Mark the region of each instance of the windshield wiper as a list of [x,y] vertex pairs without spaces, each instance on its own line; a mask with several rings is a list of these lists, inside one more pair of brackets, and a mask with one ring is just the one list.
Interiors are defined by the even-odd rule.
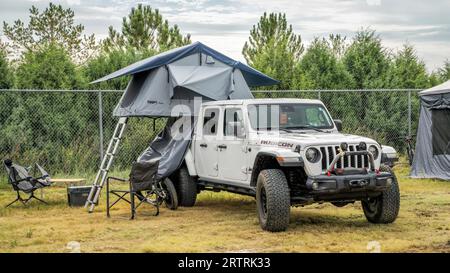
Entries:
[[[288,133],[293,133],[293,131],[287,128],[276,128],[276,130],[282,131]],[[262,130],[269,131],[275,131],[275,129],[271,128],[257,128],[257,130],[258,132]]]
[[311,129],[316,131],[326,133],[330,133],[327,131],[325,131],[321,129],[314,126],[308,125],[302,125],[300,126],[295,126],[285,128],[287,129]]
[[293,131],[286,128],[278,128],[278,130],[289,133],[293,133]]

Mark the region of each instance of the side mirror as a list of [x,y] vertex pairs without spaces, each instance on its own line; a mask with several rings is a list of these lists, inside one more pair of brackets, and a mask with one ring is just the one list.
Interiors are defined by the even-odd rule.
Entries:
[[238,122],[231,121],[227,123],[227,135],[231,135],[236,137],[239,138],[245,138],[246,134],[245,133],[245,129],[243,125],[242,121],[236,121]]
[[339,119],[335,119],[333,120],[335,124],[338,131],[341,132],[342,130],[342,121]]

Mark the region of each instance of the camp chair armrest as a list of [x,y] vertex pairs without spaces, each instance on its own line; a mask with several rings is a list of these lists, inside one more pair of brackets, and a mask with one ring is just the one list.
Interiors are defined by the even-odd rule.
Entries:
[[130,180],[121,178],[113,177],[108,177],[109,182],[110,181],[114,180],[112,181],[125,182],[130,182],[128,181]]
[[17,184],[24,181],[31,181],[32,177],[27,177],[22,179],[16,180],[11,184]]

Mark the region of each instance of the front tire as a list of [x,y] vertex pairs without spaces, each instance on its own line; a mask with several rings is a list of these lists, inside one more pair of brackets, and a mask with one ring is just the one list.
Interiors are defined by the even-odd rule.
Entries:
[[366,218],[369,222],[374,223],[380,223],[384,224],[391,223],[395,221],[398,215],[400,206],[400,195],[398,183],[397,179],[394,172],[387,166],[380,166],[380,171],[386,172],[390,172],[393,176],[393,181],[390,188],[387,189],[380,195],[376,197],[367,199],[362,201],[362,207]]
[[290,194],[287,180],[283,172],[278,169],[268,169],[260,172],[257,179],[256,195],[257,211],[260,225],[263,230],[274,232],[284,231],[288,228],[290,212]]

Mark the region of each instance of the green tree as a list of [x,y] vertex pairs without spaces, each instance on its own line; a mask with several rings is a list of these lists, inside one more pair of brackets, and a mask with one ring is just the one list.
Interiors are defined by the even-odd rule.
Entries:
[[[137,52],[129,50],[124,50],[118,49],[113,51],[107,52],[103,51],[96,57],[89,61],[83,69],[84,74],[87,80],[91,82],[120,69],[141,59],[145,57]],[[120,77],[118,78],[103,82],[92,85],[93,88],[98,89],[123,90],[125,89],[131,77]]]
[[[404,114],[408,112],[408,93],[404,92],[392,92],[382,92],[374,95],[369,109],[370,113],[370,121],[374,127],[376,123],[379,123],[380,132],[379,137],[387,141],[392,141],[399,136],[406,135],[408,131],[407,119]],[[399,89],[414,89],[427,88],[429,85],[429,79],[424,62],[420,60],[413,46],[409,44],[404,44],[402,48],[392,56],[392,61],[389,70],[388,75],[385,80],[388,88]],[[412,120],[418,120],[419,108],[420,103],[418,97],[415,93],[411,93]],[[402,148],[403,144],[396,140],[397,148]],[[412,130],[415,131],[415,123]]]
[[443,67],[441,67],[438,71],[439,76],[441,81],[444,82],[448,80],[450,80],[450,61],[448,60],[447,59],[444,63]]
[[[346,70],[338,55],[332,42],[325,39],[315,38],[306,51],[296,69],[296,79],[297,83],[296,88],[301,89],[351,89],[353,86],[353,80],[351,76]],[[353,111],[344,106],[348,105],[348,98],[341,93],[327,92],[322,92],[320,97],[334,116],[345,119],[345,115],[353,116],[358,114],[358,110]],[[301,96],[304,98],[307,94]],[[317,94],[310,94],[315,96]]]
[[294,69],[297,64],[304,49],[300,35],[296,35],[293,31],[292,25],[288,25],[285,14],[279,13],[272,13],[268,15],[265,13],[260,18],[259,22],[251,28],[249,39],[244,45],[242,53],[248,64],[266,74],[282,82],[278,86],[279,89],[289,89],[292,85],[292,80],[295,73]]
[[[390,58],[386,49],[382,46],[381,39],[374,31],[368,29],[357,32],[352,42],[347,49],[343,57],[343,62],[347,70],[353,78],[354,87],[358,89],[385,88],[388,86],[387,79],[390,63]],[[376,105],[376,96],[368,96],[367,92],[362,92],[357,96],[351,98],[351,104],[356,106],[359,110],[358,118],[355,122],[364,123],[371,105]]]
[[389,74],[391,88],[398,88],[402,89],[413,88],[426,88],[428,85],[428,76],[426,70],[425,63],[421,60],[419,58],[413,46],[406,43],[401,50],[394,55],[393,60]]
[[42,13],[33,5],[29,11],[30,15],[28,25],[20,20],[16,20],[13,25],[3,22],[3,30],[4,34],[11,42],[16,53],[38,51],[46,47],[50,44],[56,44],[65,49],[69,54],[73,61],[80,64],[87,60],[95,51],[96,47],[95,38],[93,34],[89,36],[83,35],[84,26],[80,24],[76,25],[74,22],[74,11],[70,9],[64,9],[61,5],[57,5],[51,3]]
[[450,61],[448,60],[446,60],[443,65],[443,66],[434,71],[430,74],[428,79],[429,83],[429,86],[435,86],[440,84],[448,80],[450,80]]
[[[0,129],[0,147],[9,150],[3,151],[13,157],[19,155],[31,162],[34,161],[53,166],[55,170],[70,171],[75,169],[79,166],[86,166],[97,163],[98,139],[96,133],[98,129],[95,122],[98,111],[96,94],[90,93],[66,92],[48,92],[44,90],[37,92],[22,92],[14,93],[14,101],[9,102],[13,106]],[[85,87],[85,82],[80,72],[72,61],[67,51],[57,44],[50,44],[37,50],[25,52],[16,70],[17,87],[23,89],[80,89]]]
[[304,54],[298,65],[296,70],[300,76],[299,83],[299,89],[347,89],[353,87],[352,78],[338,58],[333,46],[327,40],[323,39],[315,38]]
[[373,30],[365,29],[357,32],[352,42],[346,51],[343,57],[343,62],[347,69],[354,79],[355,84],[355,88],[361,89],[380,88],[385,88],[387,84],[386,80],[387,72],[389,71],[390,59],[389,53],[382,45],[381,38]]
[[138,4],[137,8],[132,8],[128,16],[123,18],[121,32],[116,31],[111,25],[109,28],[109,36],[103,43],[105,51],[115,51],[119,49],[131,49],[146,53],[150,55],[173,48],[189,44],[191,44],[190,35],[183,36],[178,26],[170,26],[168,21],[164,20],[158,9],[153,9],[149,6],[145,6]]
[[61,47],[57,44],[50,44],[36,51],[29,51],[24,54],[16,73],[17,81],[17,87],[24,89],[79,89],[85,87],[85,84],[82,75],[71,60],[69,55],[64,48]]
[[[0,89],[9,89],[13,87],[13,74],[9,62],[7,58],[7,53],[3,43],[2,44],[0,40]],[[11,92],[0,92],[0,132],[3,127],[5,122],[11,113],[16,101],[15,94]],[[0,149],[0,153],[2,153],[1,148]]]
[[337,57],[335,58],[341,59],[343,56],[347,48],[347,42],[346,44],[347,38],[348,37],[338,34],[330,34],[329,37],[329,43],[333,52],[333,54]]
[[9,62],[7,58],[7,54],[5,46],[0,42],[0,89],[8,89],[13,87],[13,75]]

